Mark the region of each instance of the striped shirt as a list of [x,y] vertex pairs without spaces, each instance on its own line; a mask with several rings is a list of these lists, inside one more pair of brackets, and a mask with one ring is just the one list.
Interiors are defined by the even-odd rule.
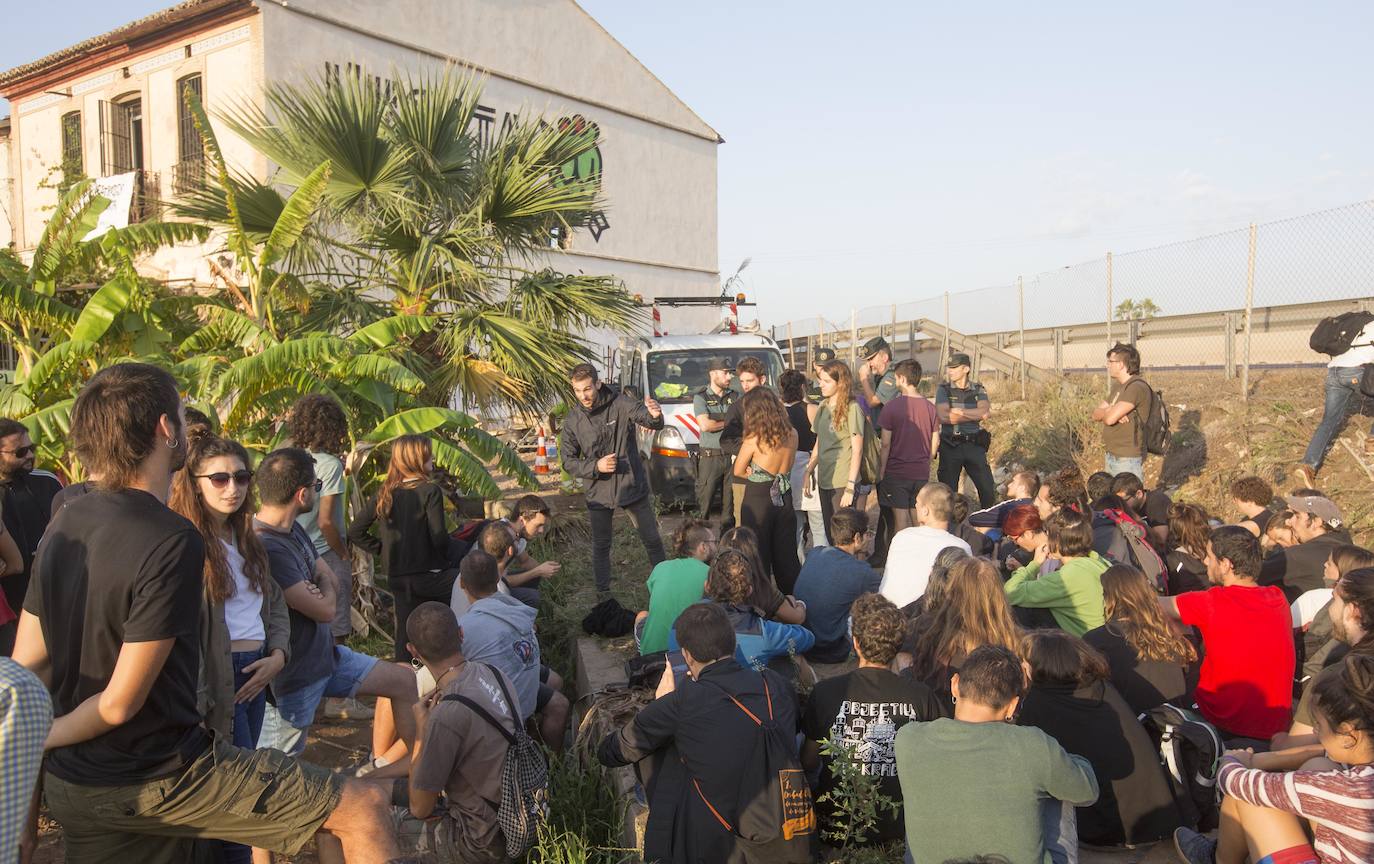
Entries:
[[1218,774],[1218,784],[1225,794],[1254,805],[1295,813],[1311,821],[1314,833],[1314,848],[1323,864],[1366,864],[1374,860],[1374,765],[1365,764],[1337,770],[1271,773],[1256,769],[1246,769],[1235,759],[1225,759]]

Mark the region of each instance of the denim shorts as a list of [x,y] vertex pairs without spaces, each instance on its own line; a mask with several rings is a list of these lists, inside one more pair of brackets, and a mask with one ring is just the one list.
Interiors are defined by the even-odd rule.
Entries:
[[354,697],[361,684],[379,660],[373,657],[355,652],[344,646],[334,646],[334,670],[331,676],[290,692],[274,692],[275,705],[268,706],[258,742],[258,747],[278,749],[296,756],[304,749],[305,733],[312,723],[320,701],[326,697]]

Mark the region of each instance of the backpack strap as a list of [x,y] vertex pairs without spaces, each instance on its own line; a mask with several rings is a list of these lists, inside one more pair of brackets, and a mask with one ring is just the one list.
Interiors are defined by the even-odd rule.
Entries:
[[[511,732],[490,713],[483,707],[472,700],[459,694],[450,694],[442,697],[440,701],[456,701],[468,707],[501,733],[512,746],[516,744],[517,738],[515,734]],[[509,692],[498,671],[490,664],[481,664],[492,671],[505,699],[507,710],[511,712],[513,718],[518,716],[513,709]],[[517,721],[516,726],[520,728]]]
[[[714,682],[701,682],[708,683],[727,697],[731,701],[758,726],[762,726],[762,721],[756,714],[743,705],[738,698]],[[759,672],[763,684],[768,710],[768,718],[771,722],[774,718],[773,704],[771,698],[771,693],[766,676]]]

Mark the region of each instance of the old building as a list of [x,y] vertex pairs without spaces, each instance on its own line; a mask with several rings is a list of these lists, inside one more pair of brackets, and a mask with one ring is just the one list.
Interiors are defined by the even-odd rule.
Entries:
[[[212,114],[237,100],[259,99],[264,84],[329,75],[366,75],[388,80],[394,73],[431,71],[450,63],[485,76],[484,98],[472,121],[479,136],[495,134],[509,115],[533,111],[552,122],[595,123],[601,132],[598,163],[608,208],[595,225],[548,252],[548,265],[566,272],[613,273],[644,297],[712,294],[718,291],[716,153],[721,137],[572,0],[191,0],[0,74],[0,93],[11,101],[12,117],[0,130],[0,235],[22,253],[35,247],[65,175],[135,175],[129,218],[140,219],[204,178],[203,149],[180,94],[185,87],[197,91]],[[205,249],[165,251],[147,263],[150,274],[160,278],[209,283]],[[270,168],[264,158],[215,124],[226,156],[233,165],[264,178]]]

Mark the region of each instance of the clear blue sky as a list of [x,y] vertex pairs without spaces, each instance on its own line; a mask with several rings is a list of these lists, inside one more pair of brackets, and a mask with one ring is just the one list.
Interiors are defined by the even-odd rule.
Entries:
[[[1078,261],[1374,197],[1374,114],[1367,110],[1374,83],[1367,36],[1374,31],[1374,3],[1209,2],[1103,3],[743,2],[645,3],[641,0],[582,0],[582,5],[727,140],[719,150],[720,268],[726,275],[747,255],[755,260],[744,276],[765,324],[824,312],[839,319],[850,305],[884,304],[1002,283]],[[51,0],[43,4],[9,4],[0,67],[11,67],[170,4],[153,0]]]

